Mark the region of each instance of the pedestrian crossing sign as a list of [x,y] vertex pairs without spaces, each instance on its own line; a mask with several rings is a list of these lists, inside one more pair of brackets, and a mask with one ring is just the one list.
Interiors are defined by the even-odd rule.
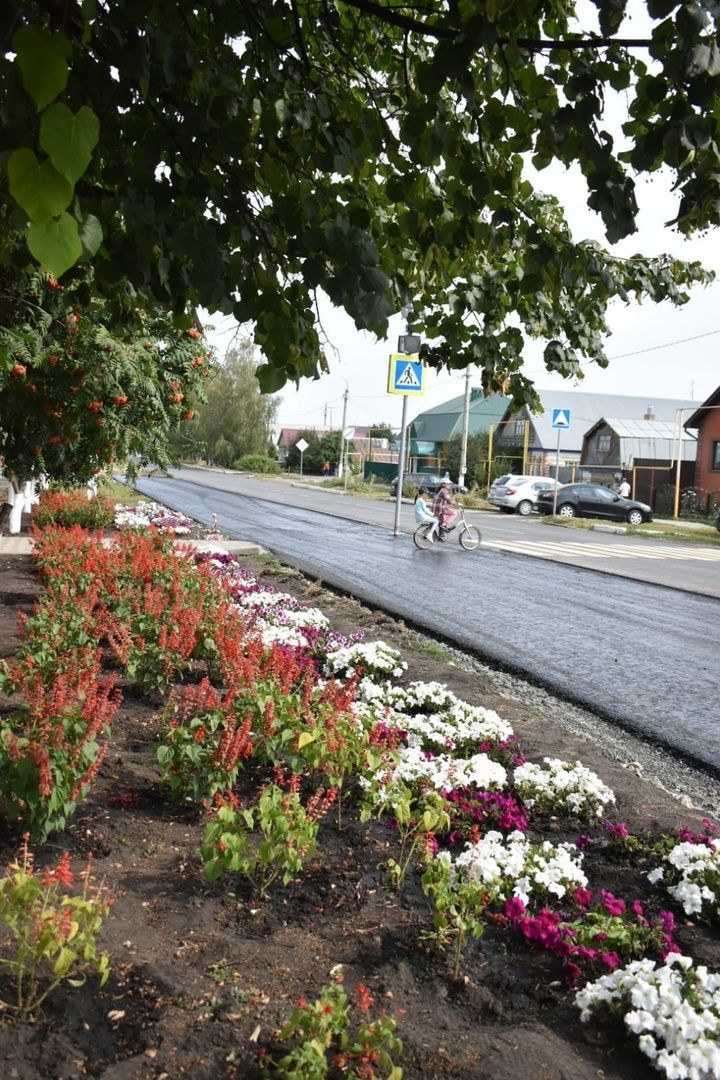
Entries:
[[552,427],[559,429],[566,429],[570,427],[570,418],[571,414],[570,409],[554,408],[552,414]]
[[425,393],[424,376],[424,366],[422,362],[418,361],[415,355],[399,353],[390,355],[387,392],[393,394],[415,396],[420,396]]

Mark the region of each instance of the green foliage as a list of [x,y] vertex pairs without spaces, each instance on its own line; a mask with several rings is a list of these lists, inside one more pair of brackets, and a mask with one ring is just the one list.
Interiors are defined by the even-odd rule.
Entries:
[[386,866],[389,879],[398,890],[404,882],[413,858],[426,855],[432,846],[436,833],[446,833],[450,827],[450,819],[446,801],[441,794],[432,790],[415,791],[404,783],[394,783],[389,791],[378,792],[377,782],[375,778],[367,790],[360,820],[367,821],[374,814],[379,816],[389,809],[394,818],[400,842],[400,847],[397,857],[388,859]]
[[97,951],[97,938],[111,907],[102,887],[93,887],[88,870],[82,875],[83,887],[80,895],[67,892],[74,882],[67,852],[62,855],[56,868],[37,873],[25,842],[19,859],[10,864],[0,882],[0,971],[15,987],[14,1000],[1,1000],[0,1005],[26,1014],[36,1011],[48,995],[64,981],[74,986],[82,985],[90,973],[98,974],[102,986],[109,976],[109,955]]
[[[286,460],[286,468],[291,471],[299,471],[301,458],[300,452],[297,448],[297,442],[303,439],[308,443],[308,447],[302,454],[303,471],[310,473],[320,473],[325,462],[329,462],[333,469],[337,467],[340,453],[341,431],[335,431],[320,433],[310,429],[306,429],[298,433],[297,437],[289,448]],[[347,450],[352,450],[354,445],[351,441]]]
[[254,359],[252,343],[246,338],[227,353],[223,361],[219,363],[206,387],[205,402],[198,405],[193,422],[183,426],[183,440],[174,444],[180,449],[189,445],[203,448],[209,458],[224,467],[230,467],[236,461],[246,455],[265,455],[278,406],[277,402],[261,394],[257,377],[257,365]]
[[[488,433],[480,433],[467,438],[467,448],[465,484],[468,488],[474,486],[485,486],[487,481]],[[459,474],[461,457],[461,435],[451,437],[448,447],[445,466],[450,475],[456,478]]]
[[239,471],[273,475],[279,474],[282,470],[277,460],[258,454],[248,454],[233,462],[232,468]]
[[[125,314],[165,304],[190,323],[194,304],[254,324],[255,341],[267,359],[257,372],[264,392],[327,369],[314,305],[318,287],[349,314],[356,326],[386,337],[389,315],[412,302],[414,320],[424,333],[423,358],[436,367],[482,366],[484,390],[503,389],[520,402],[533,394],[520,369],[525,341],[543,340],[547,370],[578,376],[584,360],[607,364],[603,348],[606,306],[615,298],[685,301],[687,284],[704,279],[701,270],[667,257],[616,259],[593,243],[573,241],[557,201],[542,192],[524,164],[579,166],[590,207],[601,216],[610,244],[633,233],[638,211],[633,175],[667,172],[678,196],[676,224],[686,234],[720,223],[717,14],[689,0],[667,5],[648,0],[649,37],[627,46],[623,33],[624,3],[599,0],[578,14],[572,0],[443,5],[426,9],[350,0],[328,5],[319,0],[249,7],[218,0],[209,11],[191,2],[96,5],[68,0],[60,23],[42,0],[7,0],[3,18],[9,43],[0,66],[0,92],[9,178],[0,215],[5,231],[28,224],[26,240],[37,261],[57,275],[96,251],[94,289]],[[622,107],[628,150],[619,153],[605,117]],[[596,9],[602,38],[589,21]]]
[[297,790],[285,790],[275,783],[264,786],[254,807],[243,810],[237,809],[232,803],[224,802],[218,808],[216,820],[206,827],[200,851],[206,878],[212,882],[225,873],[237,873],[249,880],[258,895],[263,895],[278,877],[287,886],[302,869],[305,862],[316,851],[319,819],[333,800],[328,796],[322,804],[322,792],[316,794],[307,810]]
[[433,919],[435,928],[435,939],[439,947],[443,948],[454,942],[453,961],[453,975],[459,975],[462,952],[469,937],[482,937],[485,929],[484,916],[493,896],[491,891],[485,889],[477,881],[461,878],[453,873],[451,861],[440,858],[430,859],[422,877],[422,889],[434,904],[435,912]]

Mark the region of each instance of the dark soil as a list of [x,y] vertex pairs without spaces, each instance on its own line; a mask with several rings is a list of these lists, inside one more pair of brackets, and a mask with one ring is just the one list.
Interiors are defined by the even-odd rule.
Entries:
[[[0,1057],[6,1078],[201,1078],[256,1077],[259,1046],[277,1050],[277,1031],[299,997],[313,1000],[336,964],[343,964],[348,989],[363,981],[380,1005],[396,1013],[404,1051],[400,1062],[407,1080],[492,1078],[498,1080],[633,1078],[656,1075],[619,1029],[582,1025],[555,958],[529,949],[518,939],[492,927],[465,954],[461,979],[451,977],[449,961],[422,935],[431,928],[431,912],[415,880],[398,895],[388,889],[379,866],[394,850],[394,833],[383,824],[361,826],[348,812],[342,833],[329,820],[322,826],[319,850],[295,885],[274,888],[266,901],[251,900],[240,883],[205,884],[197,851],[205,818],[192,804],[175,804],[160,787],[153,753],[160,728],[156,707],[127,693],[114,723],[111,748],[94,787],[67,829],[36,851],[40,865],[67,847],[78,869],[89,852],[116,899],[101,936],[112,957],[112,976],[102,989],[95,983],[58,989],[33,1023],[6,1015],[0,1020]],[[368,640],[382,638],[400,649],[410,665],[408,678],[441,679],[460,697],[495,709],[513,723],[527,758],[549,754],[586,763],[614,788],[619,802],[615,816],[628,822],[634,832],[657,833],[700,823],[700,816],[606,757],[597,745],[579,740],[511,700],[493,693],[474,675],[433,654],[403,625],[310,583],[294,572],[276,572],[261,560],[248,560],[251,569],[275,585],[323,608],[336,630],[364,629]],[[0,557],[0,656],[11,656],[17,645],[17,613],[29,610],[38,588],[30,556]],[[585,866],[592,886],[607,888],[628,899],[646,896],[645,866],[589,850]],[[720,966],[720,944],[710,929],[684,922],[677,935],[682,949],[717,971]],[[0,826],[0,863],[9,862],[20,836]],[[557,824],[549,820],[544,834],[563,840]]]

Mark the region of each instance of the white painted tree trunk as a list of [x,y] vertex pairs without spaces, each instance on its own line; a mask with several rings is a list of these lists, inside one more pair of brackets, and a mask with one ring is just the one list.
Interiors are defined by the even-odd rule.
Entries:
[[8,531],[10,535],[16,535],[20,533],[21,527],[21,523],[24,501],[22,494],[18,492],[13,494],[13,500]]

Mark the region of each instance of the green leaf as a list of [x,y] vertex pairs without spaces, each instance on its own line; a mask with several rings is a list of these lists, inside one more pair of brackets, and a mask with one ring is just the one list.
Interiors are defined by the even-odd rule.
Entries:
[[32,223],[28,231],[27,242],[31,252],[43,269],[48,271],[58,278],[78,261],[83,251],[76,220],[67,213],[63,213],[57,218],[43,224]]
[[65,104],[58,103],[45,110],[41,120],[39,138],[40,144],[49,156],[57,171],[73,184],[84,174],[92,158],[92,152],[98,142],[100,131],[99,121],[93,110],[83,105],[75,116]]
[[35,102],[38,112],[51,102],[65,89],[68,78],[68,69],[67,60],[71,53],[71,47],[67,38],[61,33],[49,34],[33,26],[20,27],[13,38],[12,44],[16,52],[16,61],[20,68],[25,89]]
[[8,162],[8,173],[10,193],[16,201],[25,211],[33,224],[42,224],[62,213],[67,207],[72,199],[73,189],[66,179],[57,172],[48,160],[40,164],[32,150],[24,148],[14,151]]
[[79,233],[83,249],[83,255],[89,258],[96,254],[99,249],[103,239],[103,234],[102,227],[97,217],[93,215],[88,215],[80,219],[79,224]]
[[257,378],[262,392],[267,394],[279,391],[285,384],[287,380],[286,374],[281,370],[266,364],[257,366]]

